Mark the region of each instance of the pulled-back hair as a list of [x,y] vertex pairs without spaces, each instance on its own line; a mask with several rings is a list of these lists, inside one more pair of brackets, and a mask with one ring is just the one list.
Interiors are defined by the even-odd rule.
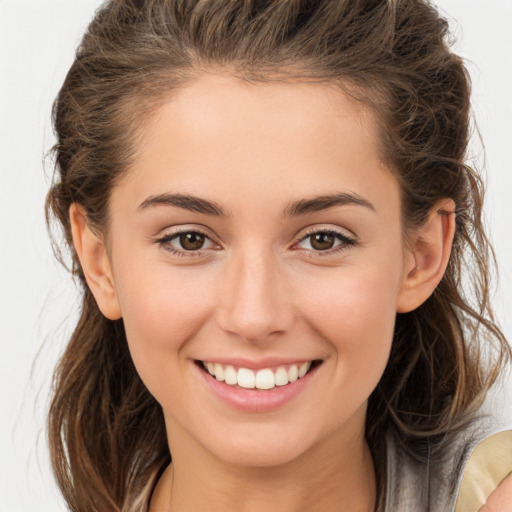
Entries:
[[438,200],[451,197],[456,205],[456,234],[447,272],[430,298],[414,312],[398,314],[389,363],[367,406],[366,436],[375,459],[381,503],[385,492],[385,433],[393,428],[406,449],[419,458],[425,457],[427,444],[431,453],[473,417],[509,355],[508,343],[494,321],[489,302],[489,267],[494,258],[482,225],[482,181],[465,163],[469,135],[470,85],[462,60],[449,50],[447,23],[427,0],[110,0],[98,10],[77,51],[74,62],[54,104],[53,121],[58,141],[54,148],[56,167],[55,180],[47,198],[47,220],[58,219],[72,257],[72,270],[82,288],[81,317],[56,370],[48,423],[52,465],[64,497],[73,511],[146,511],[152,487],[171,457],[167,443],[162,410],[141,381],[130,358],[122,320],[112,321],[102,316],[85,281],[71,242],[69,207],[78,202],[85,209],[89,224],[101,234],[108,225],[110,190],[133,160],[137,141],[147,118],[177,89],[212,69],[253,82],[297,80],[332,83],[373,111],[378,123],[382,158],[400,183],[404,229],[420,226]]

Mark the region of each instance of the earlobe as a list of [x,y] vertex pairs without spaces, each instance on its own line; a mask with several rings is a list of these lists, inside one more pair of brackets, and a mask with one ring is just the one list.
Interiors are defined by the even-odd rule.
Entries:
[[449,261],[455,230],[455,202],[451,199],[444,199],[437,202],[432,209],[426,222],[413,234],[405,260],[404,274],[400,290],[397,299],[397,312],[402,313],[410,312],[420,306],[432,294],[444,275]]
[[88,224],[86,212],[83,207],[75,203],[70,206],[69,212],[73,243],[89,288],[94,296],[99,308],[105,317],[112,320],[117,320],[122,316],[109,261],[104,242],[100,237],[93,232]]

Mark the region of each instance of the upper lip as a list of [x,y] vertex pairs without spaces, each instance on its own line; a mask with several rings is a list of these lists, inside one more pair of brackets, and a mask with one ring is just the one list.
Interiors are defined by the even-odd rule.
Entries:
[[209,358],[199,359],[199,361],[212,363],[216,364],[227,365],[255,370],[274,367],[293,365],[300,365],[304,363],[319,360],[319,358],[295,358],[273,357],[269,357],[256,360],[244,358],[224,358],[215,357]]

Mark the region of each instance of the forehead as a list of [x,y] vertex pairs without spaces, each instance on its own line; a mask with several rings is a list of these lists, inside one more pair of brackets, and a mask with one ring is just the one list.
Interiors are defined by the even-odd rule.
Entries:
[[281,207],[283,202],[311,196],[348,191],[365,197],[387,188],[397,189],[396,181],[380,159],[377,126],[369,109],[349,97],[334,85],[291,82],[248,83],[230,76],[209,74],[200,77],[170,97],[149,119],[141,131],[134,162],[124,179],[135,202],[141,203],[146,196],[169,192],[192,194],[212,199],[216,202],[232,202],[234,211],[238,207],[261,206],[264,198],[268,209],[272,204]]
[[[347,95],[334,83],[310,83],[298,81],[276,81],[253,83],[225,74],[204,74],[173,93],[156,112],[141,136],[145,145],[167,125],[169,134],[176,142],[193,141],[206,147],[210,141],[213,146],[221,137],[223,142],[229,137],[233,144],[242,144],[247,136],[259,134],[259,138],[251,145],[264,147],[285,138],[288,144],[295,140],[299,149],[306,149],[299,143],[306,138],[313,143],[322,137],[327,145],[333,138],[338,143],[342,142],[340,135],[347,141],[353,134],[377,142],[377,129],[373,114],[362,103]],[[172,117],[173,125],[168,124]]]

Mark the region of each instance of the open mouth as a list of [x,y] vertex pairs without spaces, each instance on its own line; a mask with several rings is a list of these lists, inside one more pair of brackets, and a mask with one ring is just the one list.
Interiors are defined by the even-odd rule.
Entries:
[[273,368],[264,368],[256,370],[240,367],[238,368],[232,365],[227,365],[205,361],[201,361],[197,360],[196,363],[202,370],[218,381],[223,382],[230,386],[246,389],[265,390],[269,390],[279,387],[283,387],[300,379],[314,370],[322,363],[322,360],[315,360],[293,364],[283,365]]

